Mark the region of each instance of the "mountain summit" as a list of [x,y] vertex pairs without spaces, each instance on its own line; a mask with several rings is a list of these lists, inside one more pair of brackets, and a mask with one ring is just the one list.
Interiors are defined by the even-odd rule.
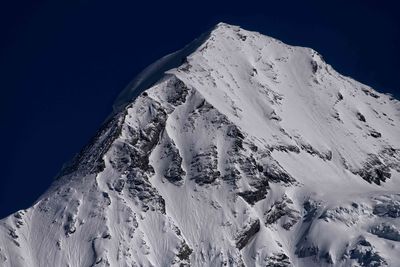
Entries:
[[221,23],[212,30],[179,51],[161,59],[143,71],[117,98],[113,114],[91,141],[60,173],[51,187],[32,207],[18,212],[0,221],[0,266],[297,266],[400,266],[400,102],[352,79],[339,74],[312,49],[287,45],[275,39]]

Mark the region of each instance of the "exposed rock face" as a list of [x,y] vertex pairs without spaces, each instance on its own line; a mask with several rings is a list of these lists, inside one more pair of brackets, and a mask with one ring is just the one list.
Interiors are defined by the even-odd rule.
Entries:
[[237,238],[236,247],[240,250],[244,248],[255,235],[259,232],[260,228],[260,221],[258,220],[253,220],[255,221],[251,221],[247,227],[241,232],[239,234]]
[[300,212],[291,207],[295,203],[285,195],[283,195],[282,199],[275,202],[271,207],[265,214],[265,224],[266,226],[277,223],[279,221],[282,228],[289,230],[300,218]]
[[214,29],[183,49],[160,60],[143,72],[116,100],[116,110],[91,141],[60,173],[53,185],[32,207],[18,212],[0,221],[0,266],[7,266],[286,266],[400,266],[399,242],[400,236],[400,102],[336,72],[312,49],[289,46],[277,40],[227,24],[218,24]]
[[370,243],[364,239],[362,239],[349,251],[350,252],[345,254],[345,257],[350,257],[350,259],[352,259],[356,260],[359,265],[362,266],[369,266],[373,267],[382,266],[387,266],[387,262],[384,260]]
[[165,169],[164,176],[169,182],[174,183],[178,185],[180,185],[184,179],[183,178],[185,177],[186,173],[182,168],[182,158],[179,153],[179,152],[175,145],[173,141],[171,140],[170,142],[166,144],[165,149],[166,156],[169,158],[169,163],[167,168]]
[[394,196],[388,195],[384,195],[375,199],[379,202],[374,206],[373,210],[373,214],[378,216],[381,217],[400,218],[400,197],[399,199],[400,194],[398,194]]
[[276,254],[274,254],[271,256],[267,258],[267,267],[288,267],[292,266],[287,255],[280,253]]
[[370,232],[373,234],[377,235],[378,237],[400,242],[400,230],[395,226],[390,224],[384,223],[381,224],[376,226],[372,228],[371,228]]

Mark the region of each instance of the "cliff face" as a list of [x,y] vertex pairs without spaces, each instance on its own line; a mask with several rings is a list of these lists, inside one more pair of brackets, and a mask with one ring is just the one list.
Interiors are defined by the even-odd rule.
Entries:
[[0,221],[0,266],[297,266],[400,266],[399,244],[400,233],[400,102],[336,72],[313,49],[290,46],[272,38],[221,23],[185,48],[162,59],[146,69],[117,99],[114,113],[89,144],[62,171],[50,189],[30,208],[18,212]]

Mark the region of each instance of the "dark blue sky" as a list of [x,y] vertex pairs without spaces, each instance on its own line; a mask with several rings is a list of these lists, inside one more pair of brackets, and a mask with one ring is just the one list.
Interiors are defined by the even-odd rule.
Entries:
[[68,160],[85,145],[111,111],[113,101],[117,95],[139,71],[155,60],[182,47],[218,22],[223,21],[272,36],[290,44],[312,47],[323,55],[326,61],[339,71],[373,87],[379,91],[392,93],[399,99],[400,91],[400,23],[396,1],[315,1],[311,0],[299,1],[186,1],[181,3],[170,1],[107,1],[102,0],[62,1],[15,1],[3,1],[0,5],[0,124],[0,138],[2,145],[0,164],[0,217],[30,206],[48,187],[64,162]]

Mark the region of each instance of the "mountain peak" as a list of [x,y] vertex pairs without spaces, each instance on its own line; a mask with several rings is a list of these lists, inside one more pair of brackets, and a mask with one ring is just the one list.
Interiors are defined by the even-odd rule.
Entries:
[[221,22],[217,23],[214,27],[214,29],[219,28],[228,28],[233,27],[237,27],[239,26],[235,26],[224,22]]
[[218,22],[211,31],[212,32],[230,31],[233,30],[233,31],[237,31],[241,29],[240,26],[230,24],[223,22]]
[[[213,45],[207,46],[211,43],[214,44],[221,42],[225,45],[233,40],[241,40],[243,41],[247,38],[245,34],[250,34],[254,36],[262,36],[259,33],[243,30],[238,26],[232,25],[222,22],[217,24],[210,30],[204,33],[183,48],[177,51],[167,55],[161,58],[146,68],[140,73],[132,81],[119,95],[115,101],[114,106],[114,113],[120,111],[128,103],[142,92],[164,78],[166,71],[177,68],[183,64],[186,60],[190,56],[216,47]],[[276,41],[275,39],[271,38],[269,39]],[[265,39],[270,37],[264,36]],[[225,49],[226,47],[221,48]]]
[[52,186],[32,207],[18,212],[2,220],[0,226],[0,266],[8,266],[232,266],[397,266],[400,262],[397,245],[400,239],[400,115],[400,103],[392,98],[335,71],[313,49],[289,46],[275,39],[220,22],[215,28],[197,39],[184,48],[159,60],[144,70],[121,94],[115,102],[115,111],[90,142],[63,170]]

